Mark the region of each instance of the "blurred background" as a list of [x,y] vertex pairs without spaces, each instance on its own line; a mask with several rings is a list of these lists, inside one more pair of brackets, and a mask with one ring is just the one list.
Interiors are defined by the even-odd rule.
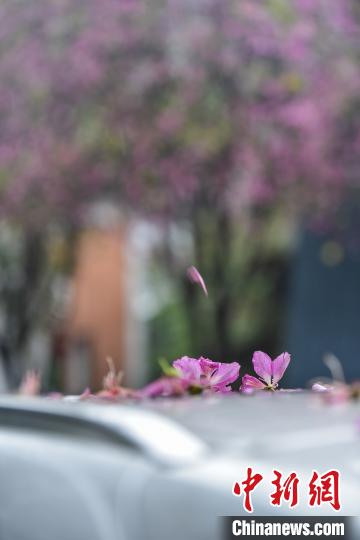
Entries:
[[[94,391],[100,387],[108,355],[124,374],[126,384],[138,387],[159,374],[158,360],[203,355],[219,361],[237,361],[249,368],[253,350],[262,349],[274,355],[287,348],[294,356],[287,383],[298,387],[327,371],[321,359],[329,351],[340,358],[348,381],[360,376],[360,194],[359,161],[360,139],[359,4],[354,0],[230,0],[20,0],[2,0],[0,12],[0,392],[16,388],[26,369],[41,371],[44,391],[80,392],[89,384]],[[208,298],[185,275],[189,265],[196,265],[208,285]]]

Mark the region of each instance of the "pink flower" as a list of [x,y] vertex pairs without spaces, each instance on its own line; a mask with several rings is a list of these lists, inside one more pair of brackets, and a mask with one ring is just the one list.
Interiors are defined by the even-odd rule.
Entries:
[[231,391],[231,383],[235,382],[239,375],[240,366],[237,362],[227,363],[214,362],[206,358],[202,357],[196,359],[185,356],[173,362],[173,367],[178,370],[180,377],[188,382],[191,388],[199,391],[206,390],[210,390],[223,393]]
[[191,281],[200,285],[204,292],[207,297],[208,293],[206,285],[204,280],[200,273],[195,266],[190,266],[187,271],[187,275],[190,280]]
[[218,392],[224,393],[231,392],[231,383],[236,381],[239,375],[240,366],[237,362],[227,363],[214,362],[208,359],[202,357],[198,359],[185,356],[174,361],[173,366],[175,372],[173,376],[164,376],[153,382],[148,385],[137,394],[141,397],[153,397],[162,396],[164,397],[184,395],[185,393],[194,394],[202,393],[203,391]]
[[283,353],[273,360],[265,353],[261,351],[256,351],[253,356],[252,362],[253,362],[254,369],[259,378],[249,375],[245,375],[242,379],[241,391],[245,393],[250,393],[257,390],[274,390],[276,389],[288,366],[291,358],[288,352]]

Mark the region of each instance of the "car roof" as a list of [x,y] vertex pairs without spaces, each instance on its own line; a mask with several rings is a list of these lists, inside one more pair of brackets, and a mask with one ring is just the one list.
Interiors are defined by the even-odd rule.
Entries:
[[97,437],[142,451],[152,458],[166,464],[185,463],[199,458],[209,451],[238,452],[245,448],[253,448],[258,455],[262,447],[267,454],[321,449],[325,447],[332,448],[340,441],[343,446],[351,446],[360,440],[357,425],[360,415],[360,404],[348,404],[341,406],[326,405],[319,395],[309,392],[261,392],[256,395],[246,396],[235,393],[228,395],[191,396],[182,398],[162,398],[137,402],[109,403],[89,401],[70,401],[36,398],[4,397],[0,399],[0,425],[16,425],[33,429],[54,429],[61,433],[65,430],[85,436]]

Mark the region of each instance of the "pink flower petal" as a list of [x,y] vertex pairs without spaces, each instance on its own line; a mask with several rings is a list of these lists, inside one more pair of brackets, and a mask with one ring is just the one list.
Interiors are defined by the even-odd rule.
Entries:
[[207,377],[211,376],[215,370],[218,370],[221,364],[220,362],[215,362],[209,359],[204,357],[200,357],[199,360],[199,364],[203,375]]
[[151,398],[161,396],[175,396],[184,394],[188,386],[187,382],[176,377],[161,377],[161,378],[151,383],[137,393],[138,397],[145,398]]
[[194,283],[196,283],[200,285],[207,297],[208,293],[206,285],[204,280],[197,268],[193,266],[192,266],[188,268],[187,273],[188,278]]
[[266,383],[270,385],[272,381],[272,361],[270,357],[265,353],[261,351],[256,351],[253,356],[252,362],[253,362],[254,369],[258,376],[263,379]]
[[257,378],[250,375],[246,375],[241,378],[243,379],[242,380],[241,391],[246,393],[247,392],[257,390],[263,390],[267,387],[266,386],[263,382],[258,379]]
[[193,384],[199,383],[202,373],[201,365],[198,359],[193,358],[185,356],[173,362],[173,367],[179,372],[179,376],[184,379]]
[[291,359],[290,353],[284,352],[275,359],[272,363],[272,380],[273,384],[277,384],[283,376],[288,366]]
[[229,385],[237,380],[239,376],[240,366],[236,361],[232,363],[220,363],[216,369],[212,374],[209,380],[211,386],[218,387],[228,386]]

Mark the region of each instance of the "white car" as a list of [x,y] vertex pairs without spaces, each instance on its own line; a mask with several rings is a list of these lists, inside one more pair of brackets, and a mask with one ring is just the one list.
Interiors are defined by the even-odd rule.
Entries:
[[[222,538],[223,521],[217,516],[360,516],[360,434],[358,430],[360,405],[326,406],[311,394],[263,393],[257,396],[219,395],[145,401],[131,404],[109,404],[40,398],[3,397],[0,401],[0,540],[7,540],[193,540]],[[337,513],[328,502],[309,507],[308,479],[315,470],[321,475],[330,470],[339,470],[341,508]],[[299,504],[291,509],[285,500],[280,508],[270,503],[274,470],[282,471],[285,479],[290,472],[296,472],[299,479]],[[233,494],[234,483],[244,481],[248,467],[264,477],[252,493],[253,515],[244,510],[244,498]],[[353,538],[360,538],[359,527]]]

